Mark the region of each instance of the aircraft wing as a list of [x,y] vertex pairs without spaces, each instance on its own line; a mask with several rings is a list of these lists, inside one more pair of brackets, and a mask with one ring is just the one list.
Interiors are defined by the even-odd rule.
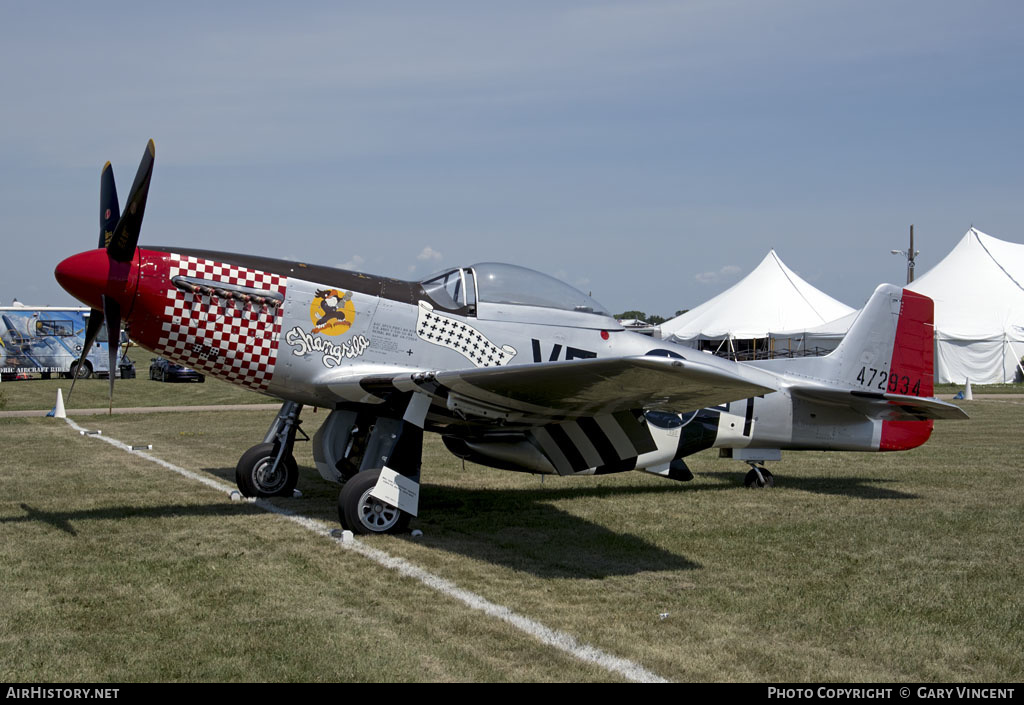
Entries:
[[25,348],[31,341],[20,331],[12,320],[7,315],[3,315],[2,318],[4,324],[7,329],[8,338],[12,345],[20,349]]
[[448,408],[466,415],[495,418],[515,422],[545,422],[556,419],[600,416],[633,409],[688,411],[775,391],[762,383],[768,379],[755,370],[732,373],[702,362],[655,356],[633,356],[629,357],[559,361],[515,366],[442,371],[363,380],[363,388],[369,391],[383,381],[402,391],[429,391],[435,396],[446,396]]
[[858,390],[798,387],[793,387],[789,389],[793,395],[814,401],[845,406],[860,412],[871,418],[889,421],[915,421],[931,419],[950,420],[959,420],[969,418],[967,414],[956,405],[936,399],[896,394],[869,392]]

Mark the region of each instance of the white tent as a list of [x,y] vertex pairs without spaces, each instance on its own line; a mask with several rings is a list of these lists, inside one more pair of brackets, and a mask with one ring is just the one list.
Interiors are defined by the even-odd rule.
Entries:
[[738,283],[700,306],[660,325],[661,338],[697,347],[701,341],[729,341],[767,338],[774,331],[803,331],[829,322],[855,312],[851,308],[818,290],[797,275],[784,264],[772,249],[757,267]]
[[971,228],[950,253],[932,269],[907,286],[913,290],[935,300],[936,339],[935,348],[936,381],[963,384],[968,378],[973,383],[996,383],[1013,381],[1024,351],[1024,245],[1003,241]]
[[844,316],[829,322],[808,328],[804,328],[788,331],[772,332],[770,336],[773,342],[772,346],[775,351],[788,350],[796,354],[818,355],[826,353],[835,349],[845,336],[860,310],[854,310]]

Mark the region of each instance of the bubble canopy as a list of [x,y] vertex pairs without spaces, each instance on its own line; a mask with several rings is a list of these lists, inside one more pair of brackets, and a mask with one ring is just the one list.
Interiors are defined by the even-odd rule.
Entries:
[[609,316],[604,307],[589,296],[559,280],[536,271],[513,265],[498,263],[480,263],[472,266],[476,276],[479,302],[533,306]]
[[[478,317],[511,320],[523,320],[548,317],[559,312],[588,317],[598,316],[604,319],[600,327],[615,326],[614,319],[607,321],[610,316],[605,307],[586,294],[555,278],[524,267],[501,263],[485,262],[462,268],[458,268],[434,275],[422,282],[423,289],[437,302],[452,307],[471,306]],[[530,315],[526,309],[531,309],[534,313]]]

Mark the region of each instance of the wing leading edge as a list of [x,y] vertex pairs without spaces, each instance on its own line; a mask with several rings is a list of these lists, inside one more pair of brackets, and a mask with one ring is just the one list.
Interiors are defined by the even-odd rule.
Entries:
[[385,384],[401,391],[426,392],[435,397],[444,396],[449,409],[468,416],[491,417],[504,421],[534,424],[559,419],[601,416],[629,410],[692,410],[775,391],[764,382],[772,379],[754,369],[729,372],[702,362],[655,356],[630,357],[559,361],[506,367],[430,372],[363,378],[361,384],[363,391],[375,393]]

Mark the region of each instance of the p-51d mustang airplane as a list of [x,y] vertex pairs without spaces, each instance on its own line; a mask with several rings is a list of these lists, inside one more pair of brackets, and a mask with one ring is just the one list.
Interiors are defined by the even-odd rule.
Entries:
[[961,409],[932,397],[932,301],[892,285],[879,286],[839,348],[828,357],[740,364],[624,330],[595,300],[553,278],[521,267],[489,263],[454,269],[421,282],[405,282],[314,265],[209,251],[137,247],[156,150],[150,140],[122,216],[109,163],[102,169],[100,248],[73,256],[58,264],[55,275],[66,291],[93,308],[84,356],[104,319],[113,333],[123,318],[138,344],[173,361],[281,399],[284,405],[262,442],[243,454],[236,471],[238,486],[246,496],[290,495],[298,479],[293,449],[302,404],[333,410],[313,439],[314,459],[322,477],[342,484],[338,513],[343,525],[359,534],[398,531],[417,513],[423,431],[437,432],[454,455],[496,468],[561,475],[601,474],[638,469],[684,481],[692,477],[682,458],[709,447],[728,449],[752,465],[747,482],[767,484],[772,476],[755,463],[778,455],[781,450],[903,450],[926,442],[934,419],[965,418]]

